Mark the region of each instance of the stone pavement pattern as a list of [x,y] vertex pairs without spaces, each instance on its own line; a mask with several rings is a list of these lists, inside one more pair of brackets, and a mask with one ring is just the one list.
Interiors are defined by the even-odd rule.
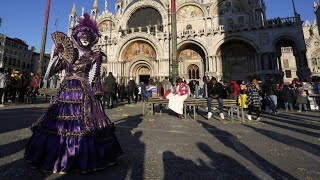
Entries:
[[280,113],[277,117],[265,115],[262,122],[248,121],[244,123],[237,122],[231,123],[227,120],[221,120],[216,116],[209,120],[204,119],[205,111],[196,120],[190,119],[179,120],[167,110],[162,115],[148,116],[142,116],[142,103],[137,103],[106,110],[111,119],[116,123],[117,135],[126,155],[118,164],[99,172],[86,174],[70,174],[64,175],[45,173],[39,170],[30,168],[23,160],[24,148],[31,134],[29,126],[46,111],[47,104],[9,106],[0,109],[0,119],[2,124],[0,128],[0,179],[79,179],[110,179],[114,180],[121,179],[206,179],[320,179],[320,112],[305,113],[285,112]]

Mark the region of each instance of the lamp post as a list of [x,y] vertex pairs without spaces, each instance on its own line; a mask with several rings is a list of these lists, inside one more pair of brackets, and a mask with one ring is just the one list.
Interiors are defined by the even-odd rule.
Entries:
[[179,74],[178,69],[177,52],[177,32],[176,15],[176,0],[171,0],[171,25],[172,43],[172,52],[171,50],[172,56],[172,65],[171,63],[172,71],[172,79],[174,84],[176,84],[176,80],[177,80]]
[[46,9],[44,25],[42,37],[42,40],[40,54],[40,60],[39,58],[37,73],[40,75],[38,76],[42,76],[43,72],[43,62],[45,50],[46,41],[47,31],[48,23],[50,8],[51,0],[47,0]]

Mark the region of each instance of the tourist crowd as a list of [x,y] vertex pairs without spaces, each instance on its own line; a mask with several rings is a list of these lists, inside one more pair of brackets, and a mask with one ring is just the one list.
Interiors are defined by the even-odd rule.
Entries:
[[36,96],[39,95],[38,89],[40,88],[41,79],[39,75],[38,74],[30,73],[25,73],[27,72],[21,73],[16,70],[12,72],[10,71],[6,71],[2,68],[0,68],[0,107],[1,107],[5,106],[2,104],[7,103],[12,103],[16,102],[25,103],[32,103],[36,100]]

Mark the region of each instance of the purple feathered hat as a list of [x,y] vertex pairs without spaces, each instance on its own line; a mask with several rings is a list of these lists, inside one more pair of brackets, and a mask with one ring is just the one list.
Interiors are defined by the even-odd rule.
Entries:
[[98,42],[100,36],[101,36],[98,29],[97,23],[92,19],[90,17],[86,12],[78,21],[78,23],[72,30],[72,39],[74,42],[75,43],[81,47],[82,47],[79,39],[82,37],[86,36],[90,41],[90,47],[91,47]]

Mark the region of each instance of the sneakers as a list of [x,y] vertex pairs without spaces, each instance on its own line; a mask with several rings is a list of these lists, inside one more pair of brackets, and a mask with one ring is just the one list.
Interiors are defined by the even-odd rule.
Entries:
[[225,114],[221,113],[219,115],[221,119],[224,119],[224,115]]
[[0,104],[0,107],[4,107],[4,105],[2,104]]
[[247,115],[247,119],[251,121],[252,119],[251,115]]
[[212,117],[213,113],[212,112],[208,112],[207,118],[210,119]]
[[303,111],[299,110],[296,112],[300,113]]
[[255,120],[257,121],[261,121],[261,118],[259,117]]

